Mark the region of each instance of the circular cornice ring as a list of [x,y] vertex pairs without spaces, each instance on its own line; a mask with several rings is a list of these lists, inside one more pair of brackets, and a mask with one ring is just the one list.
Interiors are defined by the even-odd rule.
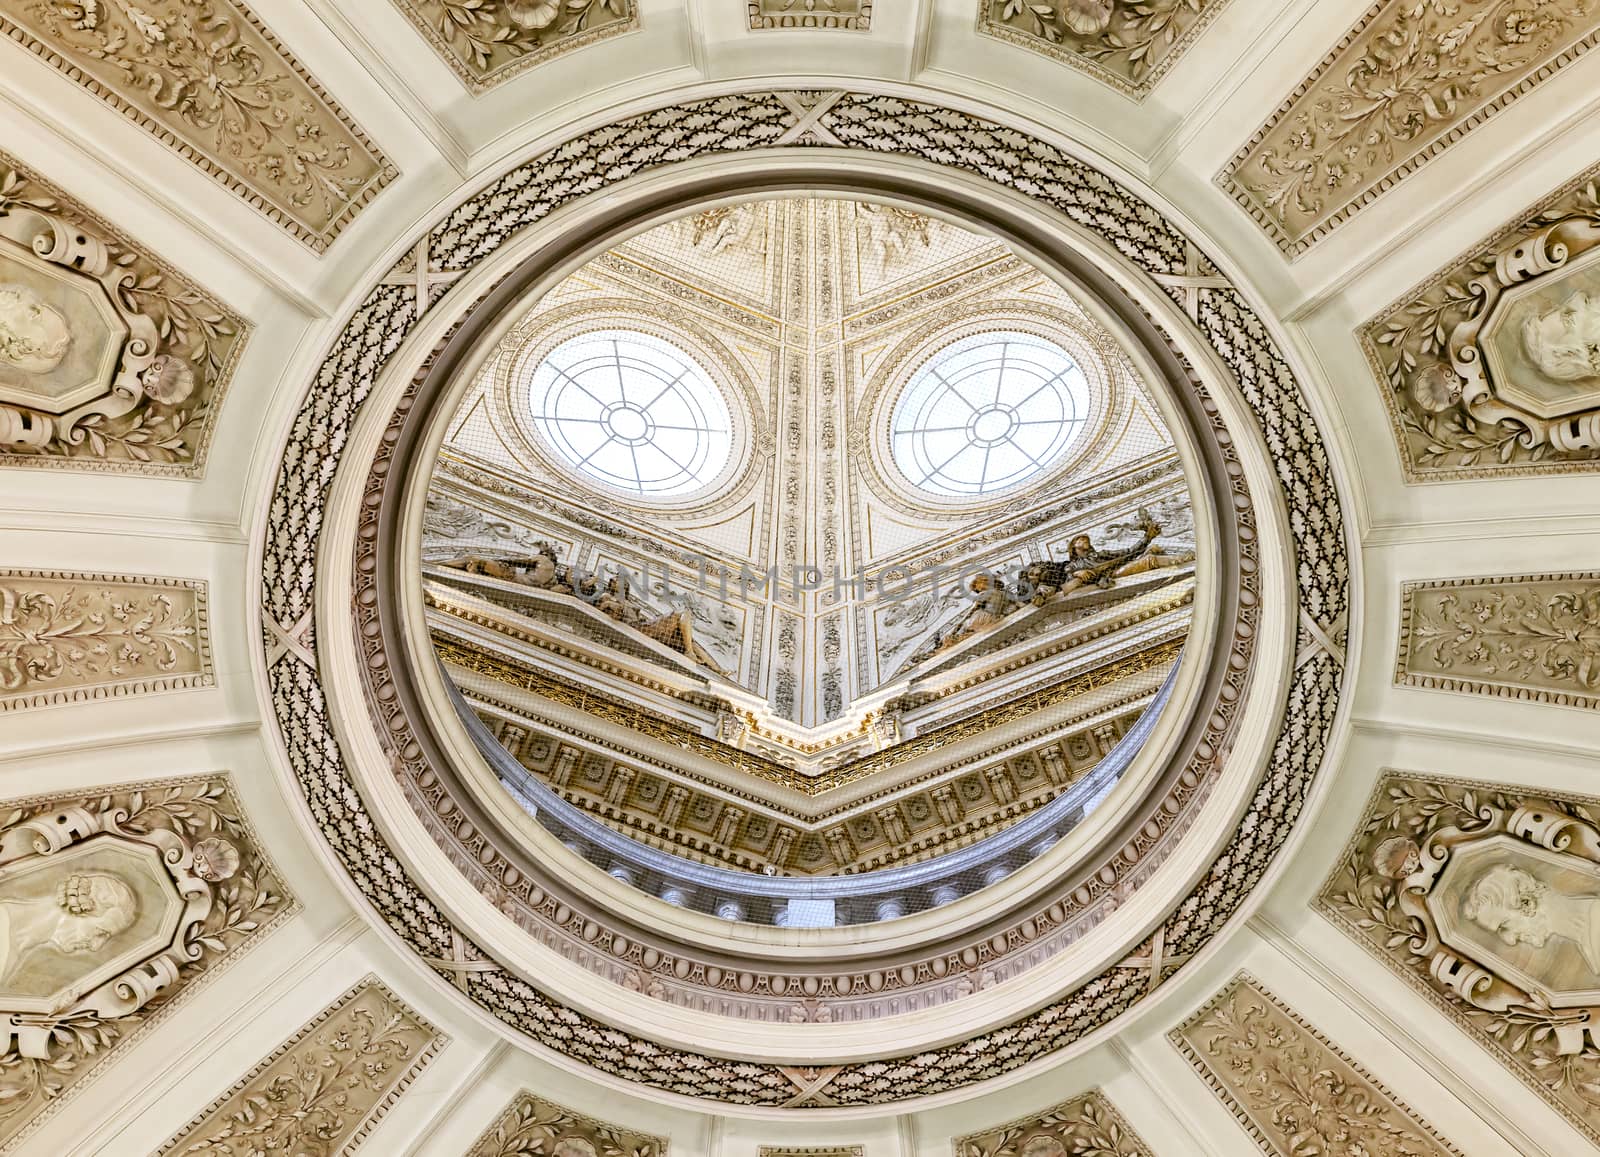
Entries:
[[[881,1105],[960,1089],[1053,1055],[1143,1001],[1169,977],[1114,968],[1020,1018],[967,1039],[889,1061],[851,1061],[834,1067],[825,1083],[798,1096],[792,1068],[771,1062],[729,1061],[672,1048],[599,1023],[483,960],[473,943],[416,883],[365,805],[332,726],[328,697],[306,653],[319,573],[344,570],[327,564],[342,548],[333,524],[318,538],[331,503],[333,478],[346,458],[380,489],[366,492],[360,508],[376,509],[411,395],[355,436],[363,404],[418,318],[413,291],[391,284],[374,287],[330,352],[291,431],[272,505],[262,558],[268,673],[283,743],[313,819],[363,895],[397,937],[496,1017],[573,1061],[659,1090],[743,1105]],[[1276,461],[1283,507],[1296,533],[1296,611],[1323,640],[1341,633],[1347,613],[1347,564],[1341,514],[1326,452],[1290,368],[1248,303],[1160,213],[1102,173],[1012,129],[930,105],[867,94],[749,93],[657,110],[594,132],[514,170],[452,212],[425,240],[442,269],[466,273],[527,224],[580,197],[679,161],[808,143],[801,118],[811,117],[835,147],[825,153],[892,154],[978,175],[1100,235],[1178,301],[1237,384]],[[1198,953],[1240,906],[1292,829],[1328,742],[1343,680],[1336,648],[1308,646],[1293,670],[1272,753],[1227,847],[1163,922],[1157,917],[1167,960]],[[368,584],[357,597],[357,636],[373,679],[375,720],[397,730],[375,588]],[[377,571],[375,519],[359,523],[355,573]],[[1245,465],[1228,467],[1235,506],[1249,506]],[[1243,707],[1236,693],[1208,721],[1220,734]],[[1218,428],[1226,432],[1217,401],[1197,387],[1196,394]],[[341,626],[323,621],[319,648]],[[403,743],[395,753],[403,761],[421,756]],[[329,685],[336,702],[351,688]]]

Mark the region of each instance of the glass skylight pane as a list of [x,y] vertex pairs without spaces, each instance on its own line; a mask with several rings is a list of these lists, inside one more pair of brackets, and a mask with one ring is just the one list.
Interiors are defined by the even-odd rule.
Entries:
[[732,421],[726,402],[703,368],[671,344],[646,333],[616,330],[586,334],[558,345],[535,369],[528,391],[537,430],[573,469],[608,486],[643,495],[669,495],[694,491],[714,480],[726,467],[732,447]]
[[1060,346],[1031,334],[1004,332],[981,334],[958,341],[938,352],[918,370],[896,404],[892,422],[891,451],[900,470],[913,485],[940,496],[970,498],[1009,489],[1044,473],[1079,436],[1089,413],[1088,381],[1074,359]]

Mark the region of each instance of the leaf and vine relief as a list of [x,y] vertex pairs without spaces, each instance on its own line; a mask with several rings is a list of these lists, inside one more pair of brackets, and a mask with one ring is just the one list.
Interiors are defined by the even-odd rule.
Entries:
[[1410,161],[1519,85],[1555,55],[1595,32],[1600,0],[1391,0],[1348,35],[1342,46],[1241,154],[1227,172],[1230,182],[1292,253],[1304,249]]
[[1423,990],[1542,1096],[1594,1138],[1600,1140],[1600,849],[1600,810],[1592,799],[1524,795],[1515,788],[1390,774],[1382,781],[1356,838],[1320,894],[1317,905],[1337,924]]
[[[13,377],[22,382],[27,376],[0,373],[0,464],[67,465],[75,468],[108,469],[197,477],[203,468],[215,413],[247,336],[248,326],[224,306],[19,163],[0,152],[0,282],[27,280],[29,259],[63,271],[57,276],[83,293],[103,294],[133,340],[124,343],[114,380],[108,373],[102,394],[79,405],[41,412],[37,399],[13,392]],[[87,335],[71,333],[69,349],[88,343]]]
[[235,0],[6,0],[0,7],[0,23],[13,22],[94,81],[89,86],[123,107],[131,105],[172,138],[187,145],[232,179],[227,180],[319,253],[395,170],[309,79],[278,42]]
[[[1496,365],[1485,354],[1484,333],[1511,294],[1581,280],[1592,263],[1577,262],[1600,247],[1600,184],[1586,174],[1522,220],[1463,258],[1411,297],[1363,327],[1361,335],[1373,368],[1383,378],[1406,475],[1416,481],[1511,473],[1570,470],[1599,459],[1581,390],[1552,381],[1528,360]],[[1570,397],[1578,408],[1536,413],[1517,400],[1542,383],[1557,398]],[[1525,345],[1538,335],[1513,327],[1512,342]]]
[[[0,896],[9,965],[0,969],[0,1006],[23,992],[21,963],[70,985],[55,1012],[0,1013],[0,1150],[41,1120],[94,1073],[118,1047],[232,954],[292,912],[296,906],[260,853],[225,778],[205,777],[108,789],[91,797],[53,796],[0,806],[0,858],[6,878]],[[131,910],[153,909],[161,892],[125,869],[106,869],[108,850],[125,849],[123,863],[137,863],[157,848],[161,863],[184,874],[186,913],[177,920],[177,941],[151,956],[126,958],[135,970],[117,979],[108,998],[118,1009],[114,1016],[90,997],[72,1002],[95,979],[79,980],[138,929],[131,914],[114,924],[104,896],[137,895]],[[21,960],[27,925],[55,929]]]
[[415,25],[419,26],[471,88],[481,90],[568,47],[635,26],[635,0],[395,0]]
[[1029,37],[1074,59],[1091,64],[1095,70],[1122,87],[1142,92],[1177,58],[1188,38],[1224,5],[1226,0],[1034,0],[985,0],[992,25]]
[[956,1157],[1150,1157],[1151,1151],[1104,1096],[1097,1092],[1092,1092],[1037,1116],[955,1140],[954,1147]]

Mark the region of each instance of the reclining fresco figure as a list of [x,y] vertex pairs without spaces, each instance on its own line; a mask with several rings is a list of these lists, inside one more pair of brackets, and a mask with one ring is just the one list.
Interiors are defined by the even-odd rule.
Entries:
[[1135,527],[1142,534],[1139,543],[1123,548],[1097,549],[1088,534],[1080,534],[1070,540],[1068,559],[1037,562],[1025,568],[1014,592],[1003,580],[983,572],[972,579],[970,589],[976,598],[973,607],[954,624],[933,634],[907,661],[916,664],[996,627],[1008,616],[1025,605],[1040,607],[1086,587],[1110,588],[1118,579],[1158,569],[1183,565],[1194,560],[1193,552],[1167,553],[1155,540],[1162,530],[1149,511],[1141,507]]
[[724,676],[725,672],[693,637],[692,615],[686,610],[658,613],[633,597],[631,586],[621,574],[604,581],[593,575],[573,575],[567,566],[557,561],[557,548],[548,542],[539,542],[531,556],[511,557],[467,556],[438,565],[470,574],[481,575],[557,594],[572,595],[583,600],[614,621],[641,634]]

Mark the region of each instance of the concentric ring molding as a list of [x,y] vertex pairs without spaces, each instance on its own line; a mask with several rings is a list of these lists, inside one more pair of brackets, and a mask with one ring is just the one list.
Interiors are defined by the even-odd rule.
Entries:
[[[1326,453],[1289,367],[1243,296],[1202,263],[1192,243],[1148,205],[1103,174],[1028,135],[967,115],[898,98],[851,94],[831,97],[821,124],[837,145],[828,155],[897,156],[980,176],[1110,240],[1130,263],[1168,285],[1220,362],[1232,370],[1277,463],[1281,502],[1298,541],[1295,611],[1334,631],[1347,613],[1347,565],[1340,508]],[[349,468],[384,479],[387,457],[358,463],[357,442],[391,448],[398,429],[379,415],[365,438],[355,438],[364,404],[417,319],[410,289],[378,285],[358,308],[320,371],[292,428],[270,513],[263,552],[264,614],[283,635],[302,631],[316,603],[315,575],[349,570],[335,558],[349,548],[328,518],[334,474],[350,454]],[[658,110],[591,133],[513,171],[451,213],[429,236],[430,248],[445,268],[469,271],[518,231],[566,203],[676,162],[811,142],[781,140],[797,119],[789,104],[768,92],[714,98]],[[331,727],[330,702],[316,671],[291,649],[269,657],[268,674],[285,749],[315,822],[358,888],[399,939],[428,959],[448,962],[476,954],[473,942],[411,878],[364,802]],[[1278,734],[1240,735],[1269,740],[1272,755],[1227,846],[1164,923],[1168,954],[1198,953],[1240,906],[1292,829],[1328,742],[1343,676],[1331,654],[1313,649],[1295,668],[1286,703],[1270,703]],[[1006,1025],[902,1059],[844,1063],[825,1088],[832,1104],[866,1107],[959,1090],[1052,1056],[1138,1004],[1157,985],[1127,969],[1112,969]],[[781,1107],[795,1100],[796,1086],[777,1063],[725,1061],[654,1043],[596,1022],[503,971],[463,971],[443,969],[480,1006],[572,1061],[667,1092],[751,1106]],[[385,677],[375,590],[367,586],[355,610],[377,695],[396,693]],[[361,524],[357,566],[376,570],[376,521]],[[347,631],[339,620],[318,622],[317,643],[330,657]],[[1209,720],[1220,734],[1248,708],[1233,700]],[[1247,507],[1246,464],[1231,467],[1233,500]],[[327,688],[346,714],[359,710],[346,684]],[[377,721],[396,719],[379,697]],[[371,757],[374,748],[351,741],[352,753]],[[382,489],[360,496],[376,509]],[[1222,399],[1207,400],[1219,425]],[[469,275],[451,293],[463,293],[474,284]]]

